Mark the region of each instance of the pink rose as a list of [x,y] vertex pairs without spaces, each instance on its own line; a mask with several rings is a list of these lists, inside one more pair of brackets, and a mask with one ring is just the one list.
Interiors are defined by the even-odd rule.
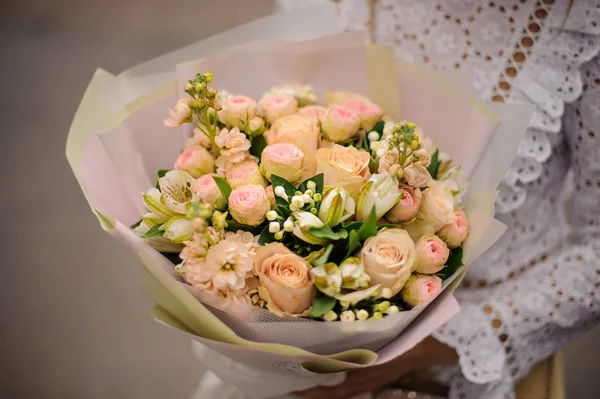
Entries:
[[213,173],[202,176],[196,180],[194,191],[199,195],[199,200],[203,202],[208,204],[212,204],[220,208],[224,207],[224,200],[220,191],[216,183],[212,177],[216,175]]
[[440,271],[444,266],[449,256],[449,250],[446,244],[437,236],[433,234],[423,235],[416,243],[415,247],[419,260],[418,265],[415,271],[424,274],[434,274]]
[[458,208],[454,210],[454,222],[443,226],[436,234],[446,243],[449,248],[455,248],[460,247],[467,237],[468,233],[468,221],[464,210]]
[[420,189],[416,189],[406,184],[399,184],[398,188],[402,195],[401,200],[386,214],[386,218],[392,223],[398,223],[410,221],[415,217],[420,207],[422,195]]
[[311,266],[305,259],[293,253],[280,243],[271,243],[258,249],[255,259],[255,272],[260,281],[259,293],[262,299],[266,301],[268,309],[272,312],[281,316],[285,314],[302,315],[309,309],[316,294],[312,275],[310,274]]
[[273,124],[278,119],[282,117],[294,114],[297,111],[298,105],[297,101],[294,96],[287,94],[274,94],[262,99],[259,103],[259,109],[261,114],[269,124]]
[[332,105],[326,112],[321,122],[321,126],[323,131],[323,136],[328,140],[336,142],[342,142],[357,136],[360,125],[360,119],[353,111],[345,107],[338,105]]
[[175,163],[174,168],[177,170],[182,170],[197,178],[203,175],[214,171],[215,161],[213,156],[203,147],[197,146],[185,150],[180,154]]
[[274,194],[273,186],[272,185],[270,185],[265,188],[266,194],[271,204],[271,208],[275,208],[276,206],[276,200]]
[[402,299],[408,304],[413,307],[431,300],[441,291],[442,285],[442,281],[438,276],[432,275],[421,275],[415,274],[409,278],[401,293]]
[[252,160],[248,160],[233,165],[225,174],[225,177],[233,189],[245,185],[253,184],[265,187],[267,184],[260,171],[258,164]]
[[229,211],[234,220],[240,223],[252,226],[258,226],[264,221],[266,213],[272,208],[264,188],[259,185],[246,185],[237,188],[232,191],[229,197]]
[[302,116],[310,118],[316,122],[317,122],[323,119],[325,114],[327,110],[325,107],[314,105],[310,106],[307,106],[299,109],[297,113]]
[[368,101],[364,101],[359,99],[352,99],[343,104],[345,107],[353,111],[359,117],[360,121],[361,127],[367,131],[369,131],[381,118],[384,112],[378,106]]
[[264,148],[261,158],[261,170],[266,178],[270,181],[272,173],[294,183],[303,175],[303,166],[304,154],[296,145],[289,143],[276,143],[271,144]]
[[240,95],[238,95],[229,97],[223,105],[221,110],[218,113],[218,120],[229,127],[236,127],[243,130],[246,122],[255,117],[257,105],[255,101],[249,97]]
[[324,183],[326,187],[342,187],[354,197],[356,197],[362,186],[370,175],[369,165],[370,157],[369,153],[365,151],[360,151],[356,148],[351,146],[347,147],[336,145],[331,148],[322,148],[317,151],[317,174],[324,173]]

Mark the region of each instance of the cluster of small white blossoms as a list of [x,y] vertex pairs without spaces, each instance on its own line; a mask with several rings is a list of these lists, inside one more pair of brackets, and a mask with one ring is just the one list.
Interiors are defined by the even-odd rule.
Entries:
[[[316,184],[312,181],[307,182],[307,188],[304,192],[296,191],[290,200],[283,186],[276,186],[274,189],[274,195],[283,199],[289,203],[289,207],[292,212],[305,210],[316,216],[318,210],[317,206],[323,197],[320,193],[316,193]],[[283,239],[284,232],[293,232],[295,226],[298,226],[301,219],[293,214],[284,220],[276,211],[272,210],[266,213],[266,217],[269,222],[269,232],[274,234],[274,238],[279,241]]]
[[[339,315],[335,311],[331,310],[323,315],[323,319],[326,321],[334,321],[339,319],[341,321],[349,321],[373,319],[382,319],[385,315],[389,315],[400,312],[400,308],[386,300],[373,305],[370,310],[366,309],[350,309],[351,305],[350,301],[345,301],[341,300],[340,303],[342,310]],[[375,296],[378,298],[389,299],[393,296],[391,288],[383,288],[380,294]]]
[[264,98],[269,96],[273,94],[285,94],[293,96],[297,101],[299,107],[315,104],[318,100],[317,94],[313,91],[311,86],[307,85],[283,85],[274,87],[267,93],[262,97]]

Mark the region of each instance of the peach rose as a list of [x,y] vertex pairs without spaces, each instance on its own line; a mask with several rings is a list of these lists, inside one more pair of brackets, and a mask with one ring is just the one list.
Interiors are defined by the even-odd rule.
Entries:
[[418,257],[416,252],[414,243],[406,231],[399,229],[381,230],[378,234],[367,239],[360,253],[360,257],[371,280],[370,282],[371,286],[380,284],[384,288],[390,288],[393,295],[397,294],[402,288],[416,267],[418,262]]
[[212,177],[216,175],[212,173],[204,175],[197,179],[194,190],[199,196],[199,200],[203,202],[208,204],[212,204],[221,209],[224,205],[224,200],[220,191],[216,183]]
[[311,266],[305,259],[293,253],[280,243],[271,243],[258,249],[255,259],[254,270],[260,281],[259,293],[262,299],[267,302],[267,308],[272,312],[281,316],[285,314],[296,315],[306,315],[316,294],[312,275],[310,274]]
[[438,276],[432,275],[420,275],[416,274],[411,276],[402,290],[401,295],[403,300],[408,304],[413,307],[425,302],[432,300],[441,290],[442,286],[442,281]]
[[270,210],[271,206],[266,194],[265,189],[259,185],[245,185],[235,189],[230,193],[229,200],[229,210],[231,215],[237,222],[253,226],[258,226],[264,221],[266,213]]
[[445,225],[450,224],[454,222],[454,202],[452,194],[448,188],[442,183],[435,180],[431,180],[428,188],[423,191],[423,196],[418,215],[426,222],[430,223],[432,226],[434,231],[437,231]]
[[316,122],[318,122],[323,119],[327,109],[325,107],[314,105],[310,105],[312,106],[307,106],[299,109],[297,113],[299,115],[310,118]]
[[338,142],[342,142],[350,139],[356,136],[360,127],[360,119],[353,111],[340,105],[333,105],[327,109],[321,121],[321,126],[324,138],[331,141]]
[[294,96],[281,93],[283,94],[274,94],[262,99],[259,103],[259,112],[269,124],[273,124],[277,120],[282,117],[294,114],[298,108],[298,103]]
[[422,195],[420,189],[416,189],[406,184],[399,184],[398,188],[402,195],[401,199],[386,215],[386,219],[392,223],[398,223],[410,221],[415,217],[420,207]]
[[218,113],[218,120],[229,127],[236,127],[243,130],[246,123],[256,115],[257,104],[252,98],[240,95],[236,95],[228,98],[222,106],[222,108]]
[[234,189],[241,186],[252,184],[259,185],[263,187],[268,186],[260,171],[258,164],[252,160],[248,160],[233,165],[225,174],[225,178]]
[[426,168],[423,164],[419,163],[412,163],[403,169],[404,177],[407,182],[410,186],[420,188],[428,186],[430,181],[432,180],[431,176]]
[[305,179],[315,175],[316,167],[315,155],[317,151],[320,136],[320,132],[317,123],[312,119],[298,115],[291,115],[278,119],[268,132],[264,132],[268,144],[280,143],[284,142],[294,144],[301,150],[304,155],[304,173],[301,179]]
[[281,143],[271,144],[264,148],[261,158],[261,170],[266,178],[270,181],[272,173],[279,176],[294,184],[303,174],[303,168],[304,154],[295,144]]
[[188,173],[193,177],[198,178],[205,174],[214,172],[215,161],[214,157],[210,154],[206,148],[197,146],[185,150],[180,154],[175,163],[174,168],[177,170],[182,170]]
[[464,210],[458,208],[454,210],[454,222],[443,226],[436,234],[446,243],[449,248],[455,248],[460,247],[467,237],[468,233],[468,221]]
[[361,127],[367,131],[368,131],[382,118],[383,112],[380,107],[370,102],[357,99],[351,99],[344,103],[345,107],[351,110],[359,117],[360,121]]
[[418,265],[415,271],[424,274],[434,274],[440,271],[444,266],[449,256],[449,250],[446,244],[437,236],[432,234],[422,236],[416,243],[415,247],[419,260]]
[[326,187],[342,187],[352,195],[355,200],[363,184],[370,175],[369,165],[370,155],[365,151],[360,151],[356,148],[351,146],[347,147],[336,145],[330,148],[322,148],[318,150],[316,155],[317,165],[317,174],[324,173],[324,183]]

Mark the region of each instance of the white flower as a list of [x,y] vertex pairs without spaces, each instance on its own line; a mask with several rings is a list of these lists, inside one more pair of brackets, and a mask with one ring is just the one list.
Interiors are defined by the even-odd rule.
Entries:
[[191,239],[192,237],[192,221],[183,216],[175,216],[170,219],[161,227],[165,231],[163,236],[177,244],[181,244]]
[[222,290],[238,290],[245,287],[247,274],[252,271],[254,264],[254,257],[246,244],[225,238],[214,246],[209,249],[203,267],[204,276],[206,281],[211,281],[215,288]]
[[169,209],[178,214],[185,215],[187,211],[186,208],[186,204],[192,201],[198,201],[198,194],[195,194],[194,191],[196,180],[190,175],[187,172],[178,170],[173,170],[166,173],[163,177],[158,180],[160,192],[162,196],[162,201]]
[[356,320],[356,316],[354,312],[351,310],[347,310],[343,312],[342,312],[340,316],[340,320],[343,321],[352,321]]
[[295,225],[293,229],[293,234],[300,239],[308,243],[316,245],[326,245],[329,241],[328,239],[320,238],[310,234],[309,230],[313,227],[320,227],[325,224],[315,215],[309,212],[303,211],[297,211],[293,213],[293,215],[296,221]]
[[164,124],[169,127],[174,128],[181,126],[184,121],[189,117],[191,112],[190,105],[190,98],[181,98],[176,102],[174,109],[169,109],[169,118],[164,120]]
[[319,219],[330,226],[333,227],[353,216],[355,211],[355,202],[346,190],[340,187],[336,187],[326,193],[322,200],[318,213]]
[[342,287],[349,289],[363,289],[368,287],[370,279],[368,275],[366,274],[364,266],[361,260],[356,257],[349,257],[341,263],[339,267],[342,278]]
[[398,183],[396,178],[386,172],[372,175],[367,182],[361,189],[358,197],[356,211],[356,219],[360,221],[365,221],[374,207],[377,221],[388,211],[395,206],[400,199],[401,194],[398,188]]
[[310,270],[310,272],[313,277],[315,286],[322,292],[328,296],[333,297],[340,293],[342,284],[342,275],[340,270],[335,263],[327,263],[327,264],[315,267]]
[[241,133],[237,127],[230,130],[226,129],[222,129],[219,134],[215,138],[215,143],[221,150],[220,155],[215,162],[218,168],[225,170],[228,170],[233,164],[241,162],[249,158],[249,151],[251,144],[245,134]]

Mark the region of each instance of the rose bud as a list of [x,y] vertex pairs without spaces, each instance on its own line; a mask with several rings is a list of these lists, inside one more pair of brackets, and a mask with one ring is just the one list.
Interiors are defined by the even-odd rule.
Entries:
[[339,105],[333,105],[328,108],[321,122],[321,126],[323,131],[323,135],[325,139],[335,142],[344,142],[356,136],[360,127],[360,119],[354,112],[347,108]]
[[207,204],[211,204],[218,208],[223,208],[225,204],[224,199],[214,179],[213,180],[214,173],[204,175],[197,179],[195,185],[194,192],[198,194],[199,200]]
[[449,248],[455,248],[460,247],[467,237],[468,233],[468,221],[465,213],[463,209],[458,208],[454,210],[454,222],[443,226],[436,234],[446,243]]
[[249,97],[241,95],[236,95],[228,98],[222,106],[221,110],[218,113],[218,120],[229,127],[236,127],[243,130],[246,123],[248,121],[255,117],[257,105],[253,99]]
[[264,221],[266,214],[270,209],[271,205],[263,187],[259,185],[246,185],[237,188],[232,191],[229,197],[229,211],[234,220],[240,223],[252,226],[258,226]]
[[353,216],[355,212],[355,202],[345,189],[337,187],[326,193],[321,202],[319,210],[317,215],[323,222],[329,224],[330,227],[333,227]]
[[399,184],[398,188],[402,196],[401,200],[386,214],[386,218],[390,223],[395,223],[407,222],[415,218],[420,206],[422,194],[420,189],[416,189],[405,184]]
[[259,103],[259,112],[269,124],[273,124],[278,119],[282,117],[294,114],[297,111],[298,105],[297,101],[294,96],[287,94],[274,94],[262,99]]
[[207,149],[203,147],[198,146],[196,147],[188,148],[181,153],[177,159],[174,166],[175,169],[184,171],[188,173],[193,177],[198,178],[205,174],[212,173],[214,170],[215,161],[213,156],[209,153]]
[[360,121],[361,127],[367,131],[368,131],[382,118],[383,112],[380,107],[370,102],[357,99],[353,99],[344,103],[345,107],[351,110],[359,117]]
[[292,183],[296,182],[303,174],[303,168],[304,154],[296,145],[282,142],[268,145],[263,150],[261,158],[261,170],[264,176],[270,181],[272,173],[283,178]]
[[402,299],[408,304],[413,307],[431,300],[441,291],[442,285],[442,281],[438,276],[432,275],[421,275],[415,274],[409,278],[401,292]]
[[226,172],[225,177],[227,181],[234,189],[241,186],[252,184],[259,185],[263,187],[268,186],[260,171],[258,164],[251,160],[250,160],[235,164]]
[[434,274],[440,271],[444,266],[449,256],[449,250],[446,244],[437,236],[433,234],[423,235],[416,243],[415,247],[419,260],[417,267],[414,271],[424,274]]

